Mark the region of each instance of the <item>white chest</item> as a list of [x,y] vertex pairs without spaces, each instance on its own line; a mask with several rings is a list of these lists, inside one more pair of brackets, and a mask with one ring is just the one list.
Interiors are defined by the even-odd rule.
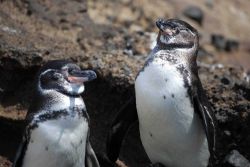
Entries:
[[140,74],[136,80],[135,86],[136,94],[136,101],[138,116],[139,117],[140,131],[141,138],[144,148],[152,162],[159,162],[167,166],[176,167],[206,167],[209,156],[206,137],[200,121],[198,117],[194,112],[189,98],[187,94],[187,90],[184,86],[183,78],[174,65],[160,59],[156,59],[147,66]]
[[83,118],[79,119],[78,117],[72,117],[68,116],[68,117],[57,120],[51,120],[39,123],[37,128],[33,129],[31,135],[29,144],[27,148],[26,156],[24,157],[24,161],[23,167],[53,167],[57,166],[64,167],[85,167],[85,151],[88,129],[88,124],[87,120]]

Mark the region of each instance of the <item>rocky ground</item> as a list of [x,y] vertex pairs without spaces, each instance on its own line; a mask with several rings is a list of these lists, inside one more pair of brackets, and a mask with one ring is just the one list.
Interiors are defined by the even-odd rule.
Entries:
[[[201,48],[199,54],[199,74],[210,101],[215,111],[219,123],[218,146],[217,150],[219,157],[218,166],[225,167],[244,167],[250,164],[250,79],[249,75],[250,65],[250,43],[249,38],[250,2],[242,0],[233,0],[213,2],[213,0],[195,1],[188,0],[184,1],[160,0],[156,1],[144,0],[116,0],[90,1],[80,0],[76,1],[60,0],[41,1],[23,0],[0,0],[0,167],[10,167],[22,134],[23,122],[31,97],[33,79],[36,72],[47,61],[53,59],[69,59],[77,63],[83,68],[90,68],[95,70],[99,76],[97,80],[88,84],[83,96],[91,118],[91,141],[97,153],[105,153],[105,142],[108,128],[115,114],[119,109],[133,94],[133,85],[135,77],[150,50],[157,31],[154,24],[155,20],[160,17],[166,18],[177,17],[187,21],[199,30],[201,37]],[[127,166],[146,166],[149,162],[141,146],[138,133],[138,125],[135,124],[131,129],[123,145],[120,158]],[[220,37],[211,44],[211,36]],[[233,45],[228,45],[229,41],[234,41]]]

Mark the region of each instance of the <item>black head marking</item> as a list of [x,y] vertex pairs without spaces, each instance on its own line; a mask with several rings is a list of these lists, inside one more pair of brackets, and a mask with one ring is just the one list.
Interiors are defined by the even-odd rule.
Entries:
[[190,48],[194,47],[196,44],[198,47],[198,34],[197,30],[187,23],[181,20],[175,19],[170,19],[166,20],[160,19],[156,21],[156,25],[159,29],[159,33],[157,39],[157,44],[163,49]]
[[62,67],[68,64],[73,64],[71,61],[67,60],[53,60],[48,62],[39,70],[38,75],[45,71],[49,69],[59,70],[63,68]]
[[44,122],[50,120],[64,119],[69,116],[70,117],[74,117],[78,116],[79,117],[84,117],[88,122],[89,120],[89,118],[86,109],[81,106],[74,106],[76,107],[65,109],[64,109],[56,111],[49,111],[45,113],[39,115],[35,118],[36,117],[33,117],[33,121],[31,123],[28,127],[28,131],[32,131],[30,130],[37,128],[39,125],[39,123]]
[[177,28],[182,29],[188,29],[192,31],[194,33],[198,34],[196,29],[191,26],[191,25],[184,21],[177,19],[169,19],[165,20],[163,19],[159,19],[156,21],[156,25],[160,30],[164,31],[166,27],[172,28],[173,29]]
[[192,91],[191,83],[188,81],[192,79],[190,77],[191,73],[190,75],[191,72],[190,69],[182,64],[180,64],[177,68],[177,69],[182,76],[183,76],[184,86],[187,90],[187,96],[190,97],[191,97]]
[[96,75],[94,71],[86,70],[81,70],[80,67],[73,63],[67,60],[54,60],[49,62],[42,67],[38,73],[37,78],[38,92],[44,93],[47,90],[52,90],[65,94],[69,96],[77,96],[81,94],[84,90],[84,86],[83,84],[84,82],[92,80],[96,78]]

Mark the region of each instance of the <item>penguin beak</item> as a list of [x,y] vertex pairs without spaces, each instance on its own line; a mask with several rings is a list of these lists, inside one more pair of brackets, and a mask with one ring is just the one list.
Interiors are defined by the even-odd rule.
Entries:
[[91,70],[74,70],[72,71],[71,71],[68,77],[68,81],[71,83],[76,83],[81,84],[85,82],[91,81],[97,78],[97,76],[95,72]]
[[165,27],[163,23],[164,23],[163,19],[158,19],[156,22],[156,26],[160,29],[158,30],[164,31],[164,27]]
[[176,31],[172,28],[174,27],[171,23],[171,22],[164,21],[163,19],[159,19],[156,21],[156,25],[159,29],[159,30],[163,32],[167,35],[173,35],[175,32]]

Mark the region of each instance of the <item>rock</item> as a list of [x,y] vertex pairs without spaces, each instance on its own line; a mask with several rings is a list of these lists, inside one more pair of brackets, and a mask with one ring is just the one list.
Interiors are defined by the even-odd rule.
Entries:
[[[64,34],[68,34],[58,29],[53,28],[52,22],[42,22],[38,19],[45,19],[43,15],[44,14],[45,7],[37,2],[25,1],[16,1],[19,3],[12,3],[12,1],[0,2],[0,18],[1,22],[0,27],[0,66],[2,75],[0,84],[1,90],[5,90],[5,92],[13,91],[21,80],[28,76],[23,73],[33,73],[34,75],[36,69],[49,60],[64,58],[74,60],[78,60],[84,58],[84,53],[71,37],[67,36],[58,35],[59,33]],[[25,11],[29,9],[31,4],[35,18],[28,15]],[[58,13],[49,7],[51,6],[59,6],[51,1],[49,6],[47,3],[50,13]],[[87,16],[86,18],[86,24],[90,23]],[[71,36],[76,30],[72,28]],[[20,6],[23,6],[22,10],[18,10]],[[55,20],[54,24],[60,25]],[[84,24],[85,20],[80,21]],[[48,19],[54,19],[48,16]],[[73,23],[68,26],[74,26]],[[12,17],[17,15],[20,17]],[[78,5],[74,4],[75,8]],[[73,16],[73,11],[70,12]],[[25,5],[27,2],[29,5]],[[38,10],[37,14],[35,10]],[[46,31],[44,32],[43,27]],[[33,72],[30,71],[31,68]],[[24,72],[25,70],[29,71]]]
[[0,156],[0,162],[1,166],[0,164],[1,167],[6,167],[11,166],[11,162],[5,158]]
[[224,50],[225,50],[226,45],[226,41],[223,35],[216,34],[212,34],[211,37],[211,43],[216,49],[221,51]]
[[239,46],[239,42],[235,40],[229,39],[226,41],[225,48],[225,50],[229,52],[231,51],[235,51],[238,50]]
[[206,0],[206,3],[205,1],[206,6],[210,7],[208,8],[213,8],[213,4],[214,6],[213,2],[214,4],[213,0]]
[[195,21],[200,25],[202,25],[203,20],[204,16],[203,12],[199,7],[195,6],[188,6],[185,10],[184,8],[183,14],[187,17]]
[[201,57],[208,56],[212,56],[212,54],[207,51],[202,47],[200,47],[198,51],[197,56]]
[[223,165],[227,166],[224,161],[224,158],[231,150],[236,149],[240,150],[243,155],[248,158],[250,157],[249,149],[250,147],[250,129],[250,99],[248,95],[250,92],[250,84],[249,79],[247,75],[242,68],[238,68],[226,67],[221,65],[207,66],[200,64],[200,68],[199,72],[201,80],[206,91],[210,102],[215,111],[215,113],[219,127],[217,137],[217,150],[219,154],[219,161],[218,167]]
[[235,51],[239,48],[239,42],[236,40],[231,39],[227,39],[222,35],[216,34],[212,34],[211,37],[211,43],[217,50],[224,51],[224,50],[228,52]]
[[80,27],[86,26],[86,23],[90,21],[91,20],[85,21],[88,19],[87,10],[87,4],[85,0],[81,0],[73,1],[62,0],[58,1],[59,0],[42,1],[24,0],[26,1],[16,0],[16,3],[19,8],[26,11],[27,15],[35,15],[35,17],[39,19],[50,23],[51,25],[65,29],[69,29],[73,26]]
[[236,150],[232,150],[229,155],[225,158],[226,161],[235,167],[250,167],[250,162],[242,155]]

